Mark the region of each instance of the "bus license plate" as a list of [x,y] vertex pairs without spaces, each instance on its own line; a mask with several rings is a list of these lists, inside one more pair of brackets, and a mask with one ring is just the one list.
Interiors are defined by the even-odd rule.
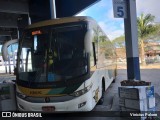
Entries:
[[55,107],[53,106],[45,106],[43,107],[42,108],[43,112],[54,112],[55,111]]

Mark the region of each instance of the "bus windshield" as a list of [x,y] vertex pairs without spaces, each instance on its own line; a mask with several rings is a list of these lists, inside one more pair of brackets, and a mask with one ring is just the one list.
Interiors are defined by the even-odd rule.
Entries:
[[26,30],[20,44],[20,51],[18,63],[18,68],[19,74],[18,79],[21,81],[40,83],[43,82],[52,82],[65,81],[85,75],[88,71],[88,56],[84,48],[84,39],[85,33],[84,28],[80,25],[72,25],[74,26],[52,27],[44,27],[36,29],[32,29]]

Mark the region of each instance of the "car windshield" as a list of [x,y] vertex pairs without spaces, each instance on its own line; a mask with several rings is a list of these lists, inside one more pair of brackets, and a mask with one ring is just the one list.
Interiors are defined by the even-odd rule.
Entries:
[[87,73],[88,69],[88,60],[87,62],[88,56],[84,49],[84,41],[85,31],[84,31],[82,26],[80,25],[74,25],[74,26],[52,27],[47,27],[30,30],[26,31],[21,42],[20,47],[19,61],[18,65],[19,71],[19,80],[33,82],[51,82],[67,80],[82,76],[83,75]]

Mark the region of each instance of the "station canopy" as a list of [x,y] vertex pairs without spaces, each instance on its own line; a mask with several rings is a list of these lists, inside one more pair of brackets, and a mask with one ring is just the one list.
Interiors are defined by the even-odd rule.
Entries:
[[[51,19],[50,4],[50,0],[0,0],[0,44],[2,44],[6,41],[10,40],[12,37],[12,39],[16,39],[18,37],[18,33],[17,30],[19,30],[20,34],[19,32],[20,37],[23,30],[23,28],[27,26],[29,22],[28,20],[28,16],[30,16],[31,20],[32,24],[33,23],[45,20]],[[79,13],[93,4],[101,0],[55,0],[56,6],[56,12],[57,18],[73,16]]]
[[[56,12],[57,18],[66,17],[75,15],[83,10],[87,8],[93,4],[101,0],[55,0],[56,6]],[[32,22],[35,22],[43,20],[50,19],[50,14],[51,16],[50,9],[47,8],[50,8],[50,1],[48,0],[30,0],[29,4],[30,12],[29,10],[32,20]]]

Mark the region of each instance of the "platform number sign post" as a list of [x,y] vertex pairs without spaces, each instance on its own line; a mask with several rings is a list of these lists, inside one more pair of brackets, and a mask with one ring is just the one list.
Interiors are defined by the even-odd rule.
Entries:
[[127,15],[126,9],[127,11],[126,6],[126,0],[112,0],[113,2],[113,7],[114,17],[117,18],[127,18],[127,16],[126,13]]

